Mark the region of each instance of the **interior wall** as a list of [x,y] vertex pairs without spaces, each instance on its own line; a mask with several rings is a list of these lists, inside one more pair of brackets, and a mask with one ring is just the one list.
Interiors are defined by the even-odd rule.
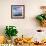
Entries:
[[[21,36],[23,34],[25,36],[31,36],[32,34],[36,34],[36,30],[39,29],[41,29],[46,30],[45,28],[40,27],[35,18],[38,14],[41,14],[40,6],[46,5],[46,0],[0,0],[0,34],[4,34],[4,30],[6,25],[15,25],[18,31],[18,36]],[[25,5],[25,19],[11,19],[11,5]]]

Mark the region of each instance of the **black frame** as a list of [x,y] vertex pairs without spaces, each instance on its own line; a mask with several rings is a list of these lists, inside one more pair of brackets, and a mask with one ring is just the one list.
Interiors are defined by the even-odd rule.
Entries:
[[[24,19],[25,17],[25,6],[23,5],[11,5],[11,19]],[[14,6],[18,6],[23,7],[23,15],[21,16],[15,16],[13,17],[12,9]]]

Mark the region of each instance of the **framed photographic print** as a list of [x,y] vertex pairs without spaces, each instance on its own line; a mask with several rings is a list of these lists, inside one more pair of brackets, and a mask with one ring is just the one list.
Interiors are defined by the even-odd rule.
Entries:
[[25,17],[25,6],[23,5],[11,5],[11,18],[14,19],[24,19]]

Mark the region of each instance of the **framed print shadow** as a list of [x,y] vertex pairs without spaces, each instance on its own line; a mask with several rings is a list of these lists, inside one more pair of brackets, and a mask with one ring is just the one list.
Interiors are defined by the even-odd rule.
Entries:
[[11,5],[11,18],[14,19],[24,19],[25,17],[25,6],[23,5]]

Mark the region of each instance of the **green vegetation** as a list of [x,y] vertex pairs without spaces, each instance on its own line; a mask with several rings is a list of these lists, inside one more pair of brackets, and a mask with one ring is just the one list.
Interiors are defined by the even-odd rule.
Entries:
[[6,36],[8,36],[10,39],[12,36],[16,36],[18,32],[15,26],[6,26],[5,32]]
[[43,14],[36,16],[36,19],[40,21],[46,20],[46,14]]

